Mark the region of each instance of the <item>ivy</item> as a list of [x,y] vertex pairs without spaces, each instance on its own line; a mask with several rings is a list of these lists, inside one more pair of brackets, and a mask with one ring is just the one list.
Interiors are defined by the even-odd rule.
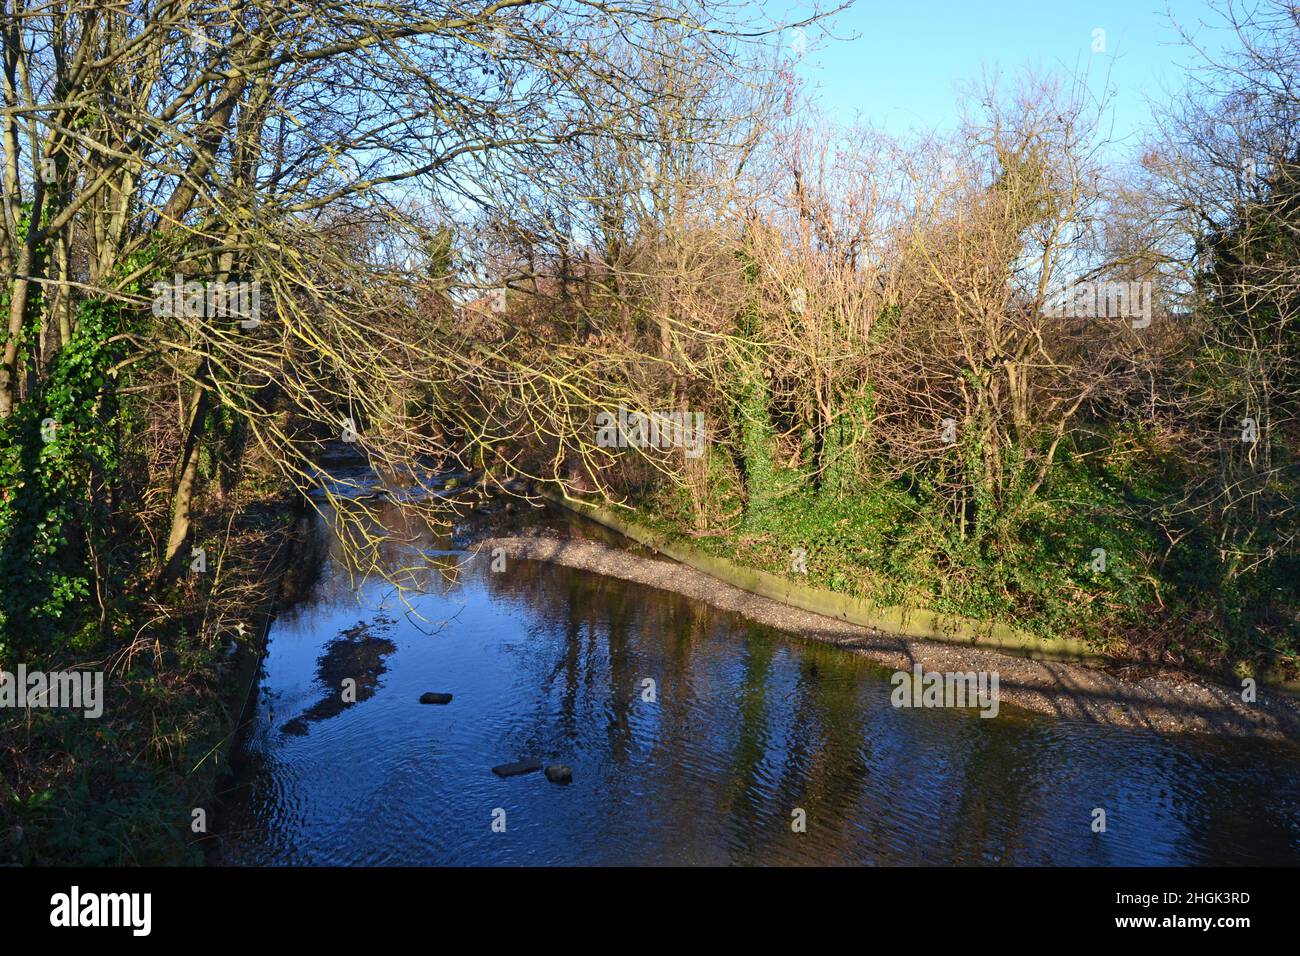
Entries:
[[97,299],[80,302],[73,336],[54,357],[37,392],[29,396],[0,427],[0,655],[6,656],[36,648],[48,651],[77,633],[92,604],[93,580],[86,545],[106,532],[109,519],[102,491],[115,474],[120,460],[115,435],[117,408],[110,389],[106,389],[108,371],[121,357],[121,345],[112,340],[121,323],[117,304]]

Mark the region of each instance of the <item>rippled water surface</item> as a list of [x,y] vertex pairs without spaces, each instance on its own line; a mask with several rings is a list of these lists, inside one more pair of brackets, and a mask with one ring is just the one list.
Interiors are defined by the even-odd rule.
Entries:
[[[352,580],[320,524],[325,559],[305,600],[281,613],[271,632],[255,722],[242,742],[242,781],[226,812],[225,860],[253,864],[1167,864],[1300,863],[1300,764],[1291,750],[1255,743],[1176,740],[1013,713],[982,720],[975,711],[893,709],[887,675],[848,652],[784,635],[675,595],[562,567],[519,561],[494,574],[490,555],[469,556],[453,538],[424,537],[386,552],[389,563],[404,564],[416,553],[435,554],[448,573],[423,575],[426,594],[403,597],[380,579]],[[527,757],[572,767],[573,784],[556,786],[538,772],[502,780],[490,768]],[[455,695],[446,707],[418,703],[427,690]],[[1107,810],[1107,833],[1092,833],[1092,810]],[[337,689],[356,680],[356,703],[344,702]],[[806,833],[791,830],[796,808],[806,812]]]

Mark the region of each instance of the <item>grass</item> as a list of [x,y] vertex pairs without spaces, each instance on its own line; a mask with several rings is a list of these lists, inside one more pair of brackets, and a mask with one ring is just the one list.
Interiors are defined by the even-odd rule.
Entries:
[[216,818],[216,793],[256,664],[260,616],[268,611],[277,589],[294,508],[282,495],[235,501],[202,517],[198,537],[209,546],[209,574],[190,576],[171,592],[144,600],[114,629],[116,638],[75,659],[26,660],[28,670],[104,669],[104,714],[95,720],[62,710],[0,711],[0,864],[51,865],[195,865],[203,863],[205,833],[195,831],[195,809],[203,809],[208,830]]

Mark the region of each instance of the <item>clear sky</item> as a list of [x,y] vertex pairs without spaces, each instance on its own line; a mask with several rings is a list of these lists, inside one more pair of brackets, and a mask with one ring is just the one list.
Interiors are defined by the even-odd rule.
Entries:
[[[1170,16],[1218,51],[1228,42],[1220,18],[1205,0],[1002,0],[859,0],[831,22],[829,35],[816,25],[806,30],[807,49],[795,67],[825,110],[842,123],[859,118],[894,135],[913,129],[953,129],[958,119],[958,88],[977,84],[984,73],[997,70],[1009,82],[1030,66],[1043,71],[1086,72],[1095,93],[1109,83],[1114,93],[1115,134],[1123,138],[1147,125],[1151,101],[1180,88],[1193,52],[1182,46]],[[1099,38],[1093,30],[1104,30],[1104,52],[1093,52]],[[765,5],[768,16],[780,16],[774,6]]]

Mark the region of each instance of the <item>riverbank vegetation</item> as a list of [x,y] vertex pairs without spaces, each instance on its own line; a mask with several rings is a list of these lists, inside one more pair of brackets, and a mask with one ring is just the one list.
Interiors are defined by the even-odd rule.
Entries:
[[[456,329],[452,293],[472,299],[483,278],[452,264],[453,240],[471,208],[505,208],[506,191],[601,144],[619,112],[647,106],[635,50],[671,39],[720,71],[739,64],[743,45],[733,38],[753,12],[706,4],[531,2],[175,3],[4,3],[3,112],[0,116],[0,312],[5,328],[0,362],[0,668],[104,670],[107,699],[99,720],[36,708],[0,712],[0,861],[158,862],[195,859],[201,832],[194,809],[213,815],[211,782],[246,692],[226,664],[259,640],[258,621],[303,492],[335,492],[315,465],[325,442],[350,442],[384,474],[414,480],[473,444],[474,421],[460,413],[476,343]],[[342,507],[353,519],[342,534],[362,561],[375,542],[363,513]]]
[[[509,465],[640,510],[640,517],[744,563],[889,605],[920,606],[1086,640],[1121,659],[1219,672],[1297,674],[1297,594],[1297,198],[1300,28],[1293,5],[1263,4],[1249,14],[1224,9],[1244,41],[1221,61],[1205,61],[1138,151],[1105,141],[1108,104],[1097,77],[1028,76],[979,88],[957,133],[896,140],[866,129],[836,129],[794,90],[729,111],[756,124],[666,145],[654,141],[663,117],[647,118],[635,150],[575,169],[573,192],[554,199],[503,253],[528,277],[508,317],[481,323],[501,339],[501,361],[475,381],[530,371],[483,416],[549,441],[550,459]],[[577,221],[594,240],[580,269],[569,268],[568,238],[542,224]],[[592,424],[592,408],[635,412],[615,448]],[[706,451],[671,432],[683,415],[702,415]],[[709,116],[710,76],[695,76],[689,117]],[[635,415],[660,414],[658,431],[636,425]],[[666,180],[639,176],[645,165],[671,170]]]
[[[774,24],[754,5],[543,0],[235,3],[5,3],[0,224],[0,667],[106,670],[109,706],[98,723],[42,710],[0,714],[0,859],[156,862],[196,857],[193,817],[242,703],[226,654],[254,642],[293,514],[309,490],[339,504],[340,534],[364,572],[374,533],[316,465],[327,443],[348,443],[395,483],[418,486],[449,464],[500,490],[541,484],[599,496],[743,562],[884,603],[923,605],[1087,639],[1122,657],[1208,668],[1297,667],[1297,321],[1300,20],[1287,3],[1265,3],[1239,22],[1241,44],[1224,63],[1207,62],[1136,153],[1107,142],[1105,78],[1045,76],[991,82],[975,96],[959,131],[902,138],[831,124],[799,87],[792,62],[835,11]],[[647,448],[639,431],[609,446],[596,419],[623,410],[700,416],[703,444]]]

